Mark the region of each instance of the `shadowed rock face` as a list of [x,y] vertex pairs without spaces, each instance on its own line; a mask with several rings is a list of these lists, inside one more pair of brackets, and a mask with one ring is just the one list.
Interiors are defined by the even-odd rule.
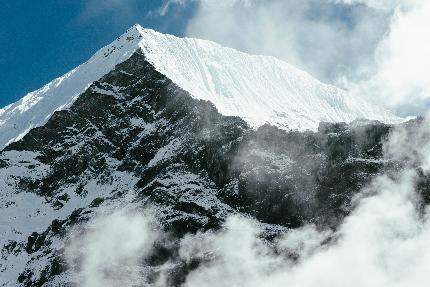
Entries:
[[[171,235],[168,243],[160,241],[145,265],[158,266],[177,257],[177,240],[188,233],[218,229],[229,214],[240,213],[250,216],[267,225],[264,236],[269,239],[285,228],[296,228],[311,222],[320,226],[336,228],[340,221],[351,209],[351,198],[375,176],[385,170],[395,170],[401,163],[382,161],[382,144],[393,127],[375,122],[355,127],[344,124],[321,124],[318,132],[286,132],[270,125],[253,130],[241,118],[221,116],[211,103],[194,99],[153,68],[139,50],[128,60],[98,81],[79,97],[69,110],[56,112],[45,126],[31,130],[21,141],[9,145],[0,155],[0,175],[5,177],[4,194],[14,194],[29,193],[37,195],[45,204],[46,213],[57,215],[52,218],[41,215],[43,223],[39,229],[23,231],[22,238],[7,240],[2,248],[3,266],[7,269],[6,263],[12,255],[24,262],[16,280],[24,286],[42,286],[52,281],[56,275],[69,271],[62,255],[68,233],[92,218],[99,208],[132,206],[136,208],[153,208],[160,225]],[[179,285],[187,272],[197,266],[198,262],[179,262],[169,281],[171,285]],[[428,199],[428,180],[422,177],[421,189]],[[1,202],[1,208],[8,209],[18,208],[12,201]],[[33,155],[30,160],[14,161],[14,157]],[[21,222],[11,222],[19,231]],[[34,262],[42,264],[42,268],[37,269]]]

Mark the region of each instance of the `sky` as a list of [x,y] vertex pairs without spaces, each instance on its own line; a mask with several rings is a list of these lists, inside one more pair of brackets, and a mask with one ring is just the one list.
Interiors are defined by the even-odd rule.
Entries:
[[84,62],[99,49],[112,41],[135,23],[164,33],[208,39],[245,52],[275,56],[308,72],[323,82],[337,85],[359,95],[365,99],[384,106],[401,116],[423,115],[430,106],[430,85],[427,79],[427,69],[430,65],[430,43],[426,29],[430,26],[429,3],[424,0],[62,0],[30,1],[26,0],[4,1],[0,14],[0,42],[2,49],[0,56],[0,67],[3,72],[0,78],[0,107],[13,102]]

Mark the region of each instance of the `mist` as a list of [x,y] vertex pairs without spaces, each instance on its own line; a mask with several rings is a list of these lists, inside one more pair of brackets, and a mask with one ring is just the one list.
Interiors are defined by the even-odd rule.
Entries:
[[73,279],[78,286],[86,287],[131,286],[138,283],[142,283],[142,278],[145,278],[145,267],[140,265],[140,261],[150,254],[153,248],[154,243],[159,237],[159,233],[150,211],[141,212],[125,210],[120,210],[106,214],[101,214],[86,225],[84,229],[77,229],[72,232],[69,239],[70,243],[65,252],[67,262],[74,274],[76,274]]

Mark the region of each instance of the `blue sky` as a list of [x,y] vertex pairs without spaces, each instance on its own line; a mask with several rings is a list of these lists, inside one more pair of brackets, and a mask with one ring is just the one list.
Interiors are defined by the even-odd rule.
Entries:
[[0,79],[0,108],[19,99],[29,92],[39,88],[53,79],[65,73],[85,61],[96,51],[103,46],[111,42],[133,24],[137,23],[160,31],[183,36],[187,21],[193,12],[193,5],[188,5],[186,9],[181,6],[174,6],[164,17],[155,12],[162,6],[162,0],[107,0],[103,1],[93,0],[46,0],[40,1],[20,0],[2,1],[2,9],[0,9],[0,67],[2,72]]

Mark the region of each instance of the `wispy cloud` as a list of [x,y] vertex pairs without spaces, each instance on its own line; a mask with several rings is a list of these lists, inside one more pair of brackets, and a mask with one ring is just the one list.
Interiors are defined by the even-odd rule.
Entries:
[[107,14],[113,14],[114,17],[127,17],[135,15],[137,9],[137,5],[140,0],[102,0],[104,1],[96,0],[90,0],[85,2],[83,9],[79,15],[78,20],[84,22],[88,21],[95,17],[101,16]]

